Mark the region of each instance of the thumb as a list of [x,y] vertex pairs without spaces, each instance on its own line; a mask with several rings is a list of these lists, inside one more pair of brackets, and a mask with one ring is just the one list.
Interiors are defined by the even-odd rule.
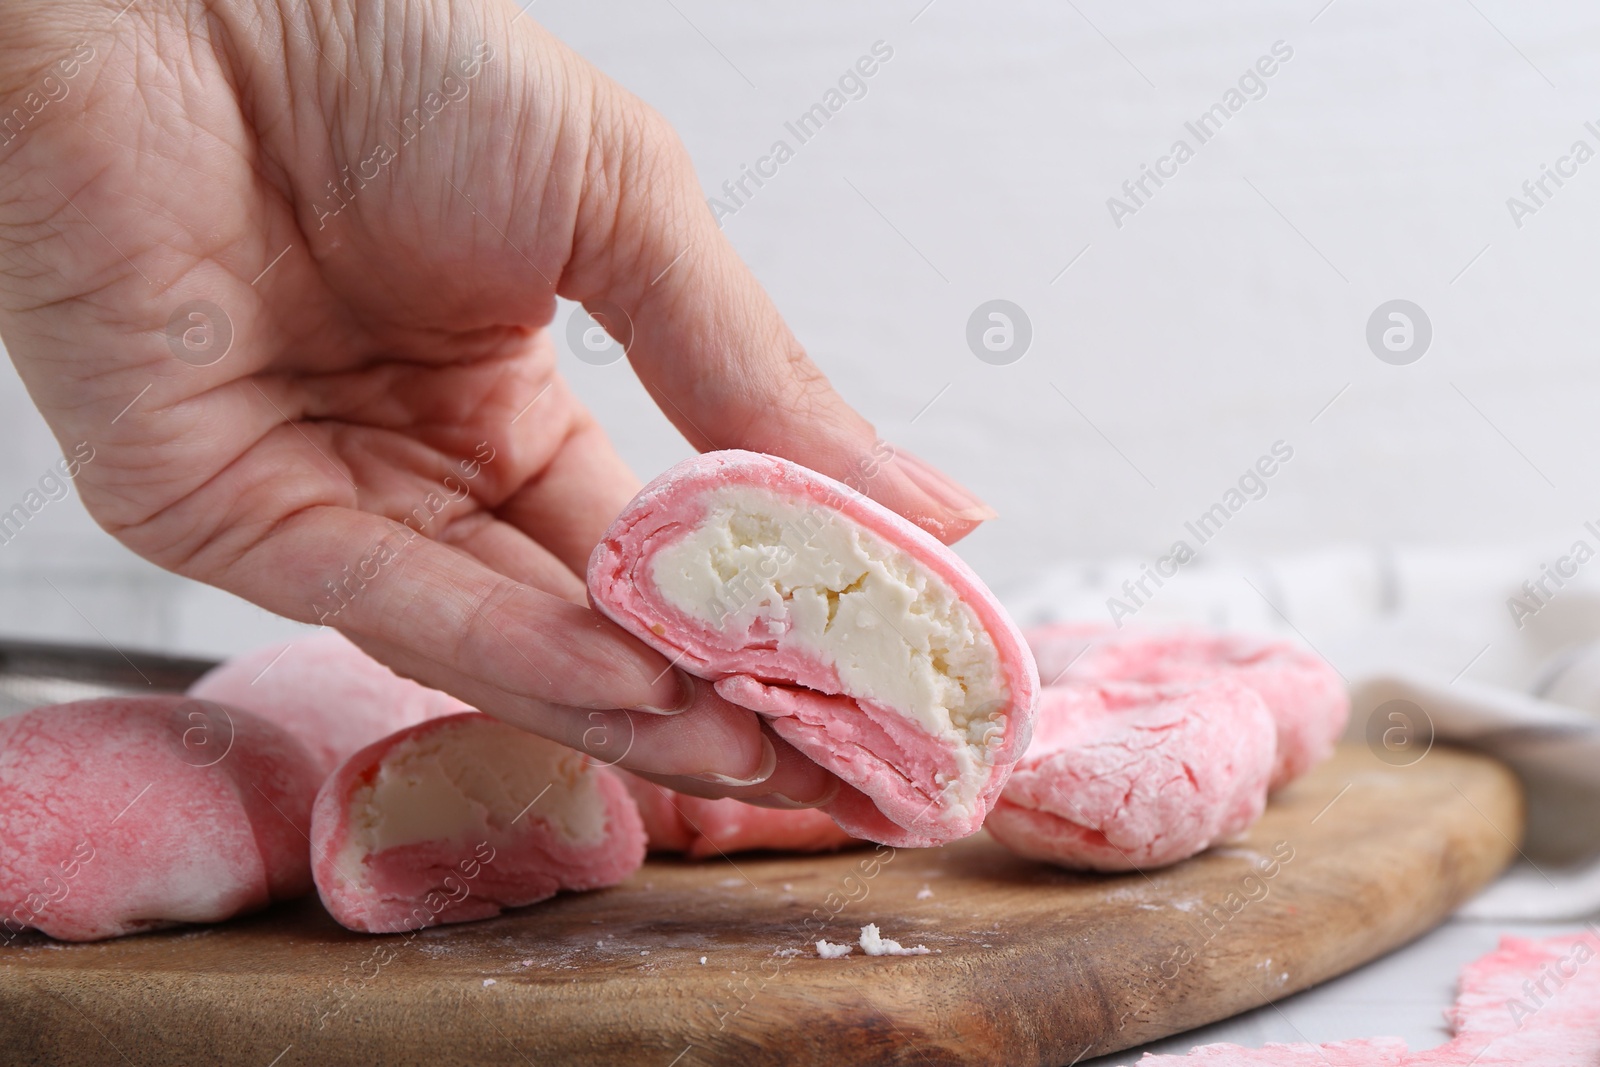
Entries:
[[681,141],[662,117],[585,64],[580,75],[593,80],[589,150],[570,254],[558,286],[560,295],[579,301],[625,346],[634,369],[662,411],[698,450],[740,448],[782,456],[837,479],[910,519],[948,544],[996,514],[973,494],[925,462],[880,440],[871,424],[844,402],[790,331],[765,291],[718,228]]

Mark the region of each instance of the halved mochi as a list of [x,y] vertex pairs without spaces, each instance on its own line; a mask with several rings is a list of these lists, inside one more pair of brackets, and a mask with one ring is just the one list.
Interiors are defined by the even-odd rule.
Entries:
[[899,846],[934,845],[975,833],[1029,738],[1038,677],[1027,645],[991,593],[952,551],[916,526],[840,483],[780,458],[742,451],[722,451],[691,458],[654,480],[625,508],[594,550],[588,570],[589,595],[597,608],[690,673],[713,680],[722,697],[769,717],[778,735],[848,784],[825,810],[854,836]]
[[1079,682],[1122,681],[1162,684],[1230,678],[1247,684],[1262,696],[1276,724],[1277,752],[1270,788],[1278,790],[1329,756],[1343,732],[1350,713],[1350,696],[1339,673],[1319,656],[1288,641],[1188,627],[1116,629],[1096,624],[1062,623],[1030,628],[1025,635],[1039,662],[1041,675],[1046,681]]
[[585,755],[475,712],[436,719],[405,729],[357,752],[322,785],[312,815],[313,872],[322,902],[337,921],[353,930],[383,933],[493,917],[506,908],[535,903],[563,890],[595,889],[620,883],[644,862],[645,836],[637,808],[617,775]]
[[213,923],[309,892],[312,876],[306,840],[313,800],[322,777],[310,753],[289,733],[242,710],[175,695],[98,698],[39,708],[0,721],[0,942],[27,926],[64,941],[96,940],[184,923]]
[[1237,680],[1217,680],[1159,687],[1128,682],[1055,686],[1043,689],[1033,745],[1017,768],[985,824],[991,835],[1016,853],[1069,868],[1114,871],[1164,866],[1181,860],[1253,825],[1264,809],[1275,748],[1273,720],[1259,694]]
[[335,630],[328,629],[295,640],[254,649],[232,658],[206,673],[189,688],[189,695],[246,709],[291,731],[310,749],[326,775],[356,751],[400,729],[426,720],[473,709],[459,700],[396,674]]
[[697,860],[736,852],[758,850],[800,852],[832,851],[862,843],[845,832],[831,817],[817,809],[784,810],[763,808],[731,798],[708,799],[684,795],[625,772],[619,772],[639,808],[651,851],[681,853]]

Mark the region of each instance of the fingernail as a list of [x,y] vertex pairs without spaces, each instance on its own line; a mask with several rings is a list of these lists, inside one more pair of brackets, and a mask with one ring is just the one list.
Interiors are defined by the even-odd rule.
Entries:
[[911,482],[960,519],[972,522],[981,522],[996,518],[998,513],[960,484],[905,449],[894,446],[894,461],[899,469]]
[[677,667],[671,669],[678,686],[678,694],[674,706],[664,708],[650,705],[640,705],[632,709],[640,712],[654,715],[667,716],[679,714],[693,705],[696,695],[695,680]]
[[777,767],[777,753],[770,740],[763,734],[761,738],[763,746],[763,757],[760,767],[754,775],[747,779],[740,779],[714,772],[707,772],[686,776],[697,780],[723,786],[750,786],[757,785],[771,777]]
[[742,802],[760,807],[778,810],[797,810],[824,807],[838,796],[840,782],[835,778],[829,784],[824,793],[816,799],[804,801],[794,799],[781,793],[774,792],[757,797],[741,798]]

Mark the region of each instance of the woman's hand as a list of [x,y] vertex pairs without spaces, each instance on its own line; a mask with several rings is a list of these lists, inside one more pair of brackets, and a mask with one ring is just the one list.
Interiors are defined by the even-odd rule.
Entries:
[[581,576],[592,545],[639,485],[560,377],[548,331],[558,295],[582,302],[627,342],[633,367],[667,416],[698,449],[742,447],[784,456],[845,480],[951,542],[991,514],[965,491],[901,451],[890,463],[872,428],[834,393],[713,223],[685,151],[664,121],[502,0],[210,0],[0,0],[0,335],[63,447],[93,449],[77,481],[94,518],[139,555],[292,618],[336,626],[392,667],[504,719],[690,791],[815,803],[833,788],[833,778],[589,608]]

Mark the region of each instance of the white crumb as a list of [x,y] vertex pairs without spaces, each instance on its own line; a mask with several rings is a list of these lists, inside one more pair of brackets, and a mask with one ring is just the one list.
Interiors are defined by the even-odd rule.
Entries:
[[488,978],[489,979],[484,979],[482,984],[486,988],[497,984],[496,979]]
[[802,955],[802,950],[793,948],[784,948],[775,950],[774,955],[780,957],[792,957]]
[[925,900],[933,898],[934,894],[929,885],[925,884],[916,894],[916,899],[921,900]]
[[533,966],[535,962],[533,959],[527,959],[520,962],[520,966],[525,967]]
[[649,950],[641,950],[639,954],[642,956],[647,956],[650,954]]
[[852,951],[853,946],[846,944],[834,944],[824,940],[818,940],[815,945],[819,957],[826,959],[840,958],[849,955]]
[[707,962],[707,957],[703,956],[699,958],[699,963],[704,966]]
[[881,937],[877,924],[869,924],[861,928],[859,943],[864,952],[870,956],[883,956],[888,955],[903,956],[928,954],[932,951],[925,946],[919,945],[909,948],[903,946],[894,940]]

